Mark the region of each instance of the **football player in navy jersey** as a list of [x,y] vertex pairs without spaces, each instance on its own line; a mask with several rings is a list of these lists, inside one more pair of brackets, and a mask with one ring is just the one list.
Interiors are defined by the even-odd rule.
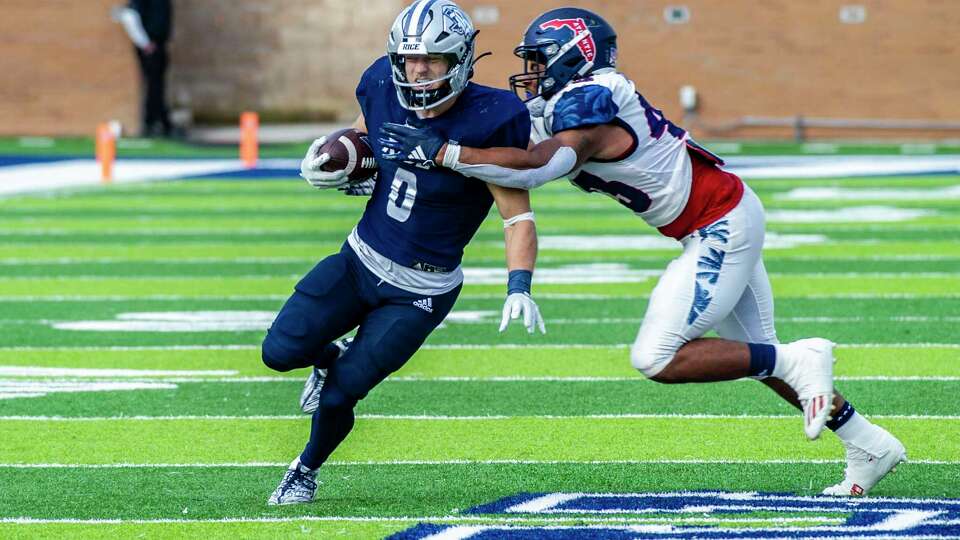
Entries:
[[[323,171],[329,155],[315,155],[323,142],[322,138],[313,144],[302,164],[301,175],[317,188],[342,188],[350,194],[372,191],[362,217],[339,253],[323,260],[300,281],[269,329],[262,346],[263,363],[277,371],[314,367],[300,400],[302,409],[313,414],[310,440],[291,464],[268,504],[308,503],[315,497],[317,470],[354,427],[354,407],[371,389],[406,362],[450,311],[464,282],[461,261],[464,250],[495,202],[504,221],[508,273],[507,295],[499,330],[505,329],[510,319],[522,316],[527,332],[546,331],[537,306],[529,294],[536,253],[536,232],[527,191],[490,185],[447,169],[421,167],[384,159],[379,147],[375,151],[379,168],[376,182],[347,186],[344,171]],[[531,125],[525,105],[511,92],[471,84],[476,32],[468,15],[450,0],[418,0],[401,12],[390,30],[386,56],[375,61],[364,73],[355,92],[362,112],[353,127],[361,131],[378,131],[383,123],[430,126],[432,130],[475,147],[527,147]],[[336,339],[357,328],[353,341]]]
[[[696,144],[685,131],[669,121],[637,92],[634,83],[616,70],[617,47],[615,30],[595,13],[580,8],[560,8],[544,12],[529,25],[515,53],[524,61],[524,72],[510,78],[515,89],[525,91],[535,133],[529,148],[478,148],[434,132],[431,126],[383,125],[379,142],[389,150],[386,158],[427,167],[440,166],[496,185],[530,189],[564,176],[583,191],[607,194],[664,235],[681,241],[683,253],[669,264],[651,295],[647,311],[631,352],[631,364],[649,378],[660,383],[712,382],[750,377],[760,380],[804,413],[805,435],[815,440],[825,426],[836,433],[847,447],[847,468],[843,481],[824,490],[829,495],[863,495],[907,456],[903,445],[890,433],[861,416],[833,387],[833,343],[818,337],[780,345],[774,328],[772,291],[761,255],[764,238],[764,211],[759,199],[738,177],[722,169],[723,161]],[[721,338],[702,338],[709,330],[716,330]]]

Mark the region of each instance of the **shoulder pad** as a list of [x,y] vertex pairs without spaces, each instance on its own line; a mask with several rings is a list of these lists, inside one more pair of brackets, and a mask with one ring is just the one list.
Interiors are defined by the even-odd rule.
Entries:
[[619,111],[619,107],[614,101],[612,92],[609,88],[595,84],[586,84],[588,85],[577,86],[559,95],[553,109],[551,130],[554,134],[561,131],[579,127],[604,124],[613,120]]

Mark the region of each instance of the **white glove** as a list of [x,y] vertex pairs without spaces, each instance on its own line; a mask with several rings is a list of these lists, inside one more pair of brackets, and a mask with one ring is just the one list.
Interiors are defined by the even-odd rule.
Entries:
[[375,176],[365,180],[351,183],[337,188],[340,191],[349,196],[369,196],[373,193],[376,183],[377,176]]
[[518,319],[521,313],[523,314],[523,322],[529,334],[533,334],[535,330],[539,326],[540,333],[546,334],[545,324],[536,304],[529,294],[516,292],[507,296],[503,309],[501,323],[498,331],[503,332],[507,327],[510,319]]
[[310,184],[319,189],[337,188],[346,184],[348,180],[345,169],[331,172],[322,170],[322,166],[329,161],[330,157],[328,153],[316,154],[321,146],[326,142],[327,137],[323,136],[312,143],[301,163],[301,176]]

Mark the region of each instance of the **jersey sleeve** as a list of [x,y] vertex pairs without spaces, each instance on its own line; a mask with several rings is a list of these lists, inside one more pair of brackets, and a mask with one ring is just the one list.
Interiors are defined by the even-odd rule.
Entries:
[[576,87],[562,94],[558,99],[553,110],[551,130],[553,134],[566,130],[589,126],[605,124],[612,121],[619,111],[619,107],[615,102],[611,90],[605,86],[594,84],[590,84]]
[[531,132],[531,123],[529,115],[525,107],[516,111],[493,132],[482,145],[487,148],[495,147],[509,147],[526,149],[529,145]]
[[371,64],[363,74],[356,89],[356,97],[361,110],[365,117],[368,117],[368,100],[376,95],[374,89],[385,84],[385,80],[392,83],[389,61],[384,55]]

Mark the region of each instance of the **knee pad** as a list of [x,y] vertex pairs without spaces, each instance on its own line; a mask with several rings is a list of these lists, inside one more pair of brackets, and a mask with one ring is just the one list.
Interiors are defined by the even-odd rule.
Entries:
[[266,366],[276,371],[285,372],[303,366],[301,359],[306,356],[304,338],[309,334],[306,319],[301,310],[288,304],[281,311],[269,329],[262,345],[262,360]]
[[666,351],[654,346],[650,346],[637,342],[631,347],[630,357],[632,366],[648,378],[654,377],[662,371],[670,362],[674,358],[675,351]]
[[268,333],[261,346],[261,355],[263,363],[269,368],[281,372],[286,372],[295,368],[291,366],[288,360],[290,357],[278,343],[274,337]]

